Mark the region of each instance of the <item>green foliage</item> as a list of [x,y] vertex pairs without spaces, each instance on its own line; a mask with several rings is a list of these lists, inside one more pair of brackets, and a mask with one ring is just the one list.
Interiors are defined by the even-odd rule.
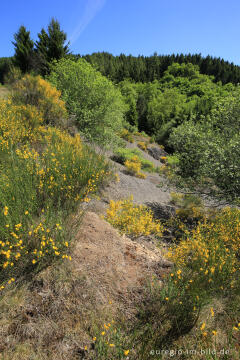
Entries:
[[[68,246],[63,228],[64,220],[80,201],[89,201],[88,195],[96,191],[108,173],[109,166],[103,156],[97,154],[91,149],[83,145],[79,136],[72,137],[66,133],[55,128],[48,127],[46,130],[41,127],[37,135],[31,125],[27,130],[31,139],[30,133],[35,132],[35,140],[33,145],[28,141],[22,142],[23,138],[19,135],[13,139],[9,111],[2,114],[1,126],[5,122],[1,128],[0,135],[0,206],[0,242],[1,246],[0,257],[0,290],[4,289],[11,279],[23,274],[25,270],[32,271],[33,264],[40,265],[52,260],[53,256],[67,258],[66,254]],[[26,115],[27,107],[23,105],[19,106],[12,105],[12,118],[15,113],[15,121]],[[14,129],[20,133],[25,132],[26,122],[23,117],[22,126]],[[22,108],[26,111],[19,112]],[[39,148],[38,152],[34,147]]]
[[170,134],[173,128],[177,127],[185,121],[192,119],[197,122],[204,116],[208,115],[220,100],[228,95],[229,91],[233,91],[234,87],[232,85],[222,86],[221,83],[214,83],[214,78],[209,76],[200,74],[198,66],[191,64],[177,64],[173,63],[164,73],[160,80],[155,80],[151,83],[134,83],[126,79],[118,84],[128,107],[126,114],[126,120],[130,123],[137,123],[140,131],[144,131],[150,136],[155,135],[158,143],[162,143],[166,146]]
[[[239,295],[239,243],[238,238],[240,214],[238,209],[225,208],[215,214],[215,218],[203,217],[191,231],[185,229],[180,243],[172,245],[168,250],[167,256],[174,264],[169,273],[162,277],[160,283],[157,277],[153,279],[148,293],[139,311],[136,322],[131,330],[132,341],[138,349],[138,358],[149,360],[149,353],[156,354],[152,349],[175,349],[177,355],[178,350],[196,349],[196,355],[204,348],[215,348],[217,353],[223,348],[223,344],[229,348],[234,357],[238,358],[238,334],[240,327],[238,319],[239,306],[235,305]],[[182,198],[185,207],[189,207],[192,201],[196,206],[201,206],[200,200],[191,196]],[[171,350],[173,357],[175,350]],[[193,355],[193,359],[200,358]],[[184,229],[184,223],[180,224]]]
[[49,60],[48,51],[49,41],[49,37],[47,33],[43,28],[40,33],[38,35],[38,42],[37,40],[35,44],[36,48],[36,52],[37,66],[41,75],[44,75],[48,73],[49,71]]
[[4,76],[4,83],[8,85],[13,85],[19,80],[20,80],[23,75],[19,67],[11,66],[8,71]]
[[[220,81],[224,84],[231,82],[235,84],[240,83],[240,67],[228,62],[223,59],[210,57],[211,56],[203,57],[199,54],[185,54],[159,55],[155,54],[148,57],[141,56],[135,57],[131,55],[127,56],[123,54],[115,56],[106,52],[101,52],[82,56],[84,58],[95,67],[104,75],[108,77],[115,82],[121,82],[127,78],[135,82],[152,82],[155,80],[160,80],[168,67],[175,63],[186,65],[190,63],[193,64],[190,68],[182,68],[182,70],[177,69],[173,69],[178,76],[194,76],[196,71],[196,64],[199,68],[201,74],[204,74],[214,76],[216,82]],[[78,59],[81,55],[74,55]],[[171,73],[169,76],[174,77]]]
[[137,93],[132,83],[127,80],[122,81],[124,82],[119,83],[119,87],[122,94],[124,98],[124,100],[128,108],[125,114],[125,118],[128,123],[133,126],[137,126],[138,124],[138,116],[136,104],[137,102]]
[[240,94],[238,88],[234,92],[220,101],[212,111],[210,115],[197,124],[193,122],[186,122],[173,131],[170,137],[169,143],[173,146],[175,150],[179,155],[179,166],[180,174],[187,179],[192,178],[203,183],[204,187],[208,186],[211,193],[230,200],[238,201],[240,194],[240,169],[239,165],[240,151],[240,142],[239,131],[240,127],[239,114],[240,109],[239,104]]
[[0,58],[0,83],[4,84],[4,79],[8,72],[9,72],[13,65],[13,62],[11,57],[7,58],[8,57],[4,57]]
[[25,26],[21,26],[18,31],[18,32],[14,34],[14,42],[12,42],[15,48],[14,62],[16,66],[18,66],[21,70],[24,73],[28,72],[31,68],[31,61],[33,54],[34,43],[32,39],[31,41],[30,34],[30,32],[26,30]]
[[49,66],[52,60],[58,60],[65,56],[69,53],[69,43],[65,44],[67,37],[66,33],[62,30],[61,30],[59,22],[55,19],[53,17],[48,26],[48,33],[43,28],[38,35],[39,40],[36,43],[36,51],[38,66],[41,73],[43,76],[49,72]]
[[117,161],[123,164],[127,161],[125,160],[129,160],[129,161],[136,157],[138,158],[141,164],[141,169],[144,171],[150,172],[154,172],[155,170],[154,164],[150,162],[152,161],[147,160],[142,156],[140,151],[137,149],[118,148],[114,153],[114,157],[115,161]]
[[[191,80],[198,77],[199,75],[199,70],[198,66],[194,65],[190,63],[186,64],[172,63],[174,64],[170,65],[165,73],[164,77],[167,76],[169,80],[170,78],[173,79],[177,77],[185,77],[190,79]],[[170,76],[171,74],[172,76],[172,77]]]
[[149,126],[153,129],[153,133],[158,133],[162,126],[168,122],[173,120],[177,123],[180,123],[183,119],[183,105],[186,101],[186,96],[182,95],[177,89],[173,88],[174,89],[167,89],[149,102],[148,107],[148,114],[147,118]]
[[101,145],[106,147],[115,144],[119,142],[117,134],[122,128],[125,106],[120,93],[108,79],[104,77],[85,61],[81,59],[76,62],[69,59],[63,59],[53,65],[52,71],[49,77],[50,82],[58,88],[62,92],[62,96],[65,101],[69,112],[76,115],[77,123],[79,130],[85,135],[87,139],[92,140]]

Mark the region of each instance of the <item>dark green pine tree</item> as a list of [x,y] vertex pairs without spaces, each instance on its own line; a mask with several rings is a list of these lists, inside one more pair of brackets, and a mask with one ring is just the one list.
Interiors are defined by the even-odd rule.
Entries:
[[61,30],[59,22],[53,18],[52,19],[48,26],[48,33],[43,28],[38,35],[39,40],[36,43],[36,51],[38,62],[39,71],[42,75],[46,75],[49,71],[49,66],[52,60],[58,60],[65,56],[65,55],[69,54],[69,41],[66,45],[67,34],[62,30]]
[[20,68],[23,73],[30,71],[33,54],[34,42],[31,40],[30,35],[30,31],[27,31],[25,27],[21,26],[18,31],[18,32],[14,34],[14,42],[12,42],[15,48],[14,63],[14,64]]
[[35,51],[37,62],[37,67],[41,75],[45,75],[48,73],[49,67],[49,57],[48,53],[49,43],[49,39],[48,35],[44,29],[42,29],[40,33],[38,35],[39,40],[35,42]]
[[60,29],[60,25],[58,21],[53,18],[52,19],[48,27],[48,53],[47,51],[48,56],[48,60],[50,61],[54,59],[58,60],[68,54],[69,54],[69,42],[66,44],[67,37],[66,33],[62,30]]

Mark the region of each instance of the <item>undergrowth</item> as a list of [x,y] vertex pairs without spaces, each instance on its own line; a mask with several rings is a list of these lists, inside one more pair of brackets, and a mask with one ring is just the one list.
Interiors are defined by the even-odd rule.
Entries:
[[[97,154],[90,148],[82,144],[79,135],[72,137],[65,132],[52,127],[44,128],[43,123],[44,112],[34,105],[16,104],[10,100],[0,102],[0,206],[0,286],[2,290],[19,276],[55,258],[71,259],[68,249],[69,245],[64,234],[65,220],[80,201],[89,201],[89,195],[95,192],[109,174],[109,166],[103,156]],[[36,101],[46,107],[41,101],[42,87],[46,88],[47,93],[59,94],[39,78],[26,77],[26,81],[39,89],[40,95],[36,93]]]
[[132,149],[118,148],[114,154],[113,159],[114,157],[114,160],[122,164],[124,164],[127,160],[130,161],[134,158],[136,158],[136,156],[141,164],[142,171],[151,172],[157,171],[156,170],[153,163],[151,161],[144,159],[141,153],[138,149]]
[[135,205],[133,202],[133,198],[132,196],[128,199],[117,201],[110,200],[109,208],[107,209],[105,219],[122,233],[134,236],[155,234],[161,237],[163,232],[163,227],[159,221],[153,219],[153,213],[147,206],[141,205]]

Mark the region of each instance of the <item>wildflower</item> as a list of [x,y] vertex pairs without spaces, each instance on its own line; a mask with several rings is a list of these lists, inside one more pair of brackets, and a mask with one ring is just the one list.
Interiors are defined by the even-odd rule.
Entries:
[[32,263],[35,264],[36,262],[35,258],[34,260],[33,258]]
[[8,207],[6,205],[4,208],[4,215],[7,216],[8,214]]
[[101,334],[103,337],[105,335],[105,331],[102,331]]
[[212,309],[210,309],[212,317],[214,317],[214,311],[212,307],[210,308]]
[[203,331],[206,325],[205,321],[200,328],[201,331]]
[[167,297],[164,299],[167,301],[170,299]]
[[124,350],[124,355],[127,356],[128,355],[130,350]]
[[217,331],[213,330],[212,333],[215,337],[217,335]]
[[110,347],[115,347],[115,345],[113,344],[109,344]]
[[91,340],[96,341],[96,337],[92,337],[94,338]]
[[27,211],[25,211],[25,215],[28,215],[30,213]]
[[210,271],[211,269],[211,273],[214,273],[215,271],[215,267],[211,267]]

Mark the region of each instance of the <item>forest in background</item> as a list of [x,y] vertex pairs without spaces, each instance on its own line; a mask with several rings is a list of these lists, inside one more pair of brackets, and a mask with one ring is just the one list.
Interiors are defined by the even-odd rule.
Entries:
[[[204,57],[200,54],[182,54],[160,55],[156,53],[151,56],[146,56],[140,55],[136,57],[131,55],[120,54],[119,56],[115,56],[107,52],[96,52],[96,53],[84,55],[78,54],[72,55],[77,59],[82,57],[97,68],[103,75],[109,77],[112,81],[117,82],[123,81],[126,77],[136,82],[151,82],[155,80],[159,80],[170,65],[174,63],[191,63],[199,66],[200,74],[213,75],[216,82],[220,81],[224,84],[231,82],[231,83],[236,84],[240,82],[240,67],[223,59],[210,56]],[[13,57],[2,57],[0,60],[0,82],[3,83],[4,76],[7,72],[13,60]]]

